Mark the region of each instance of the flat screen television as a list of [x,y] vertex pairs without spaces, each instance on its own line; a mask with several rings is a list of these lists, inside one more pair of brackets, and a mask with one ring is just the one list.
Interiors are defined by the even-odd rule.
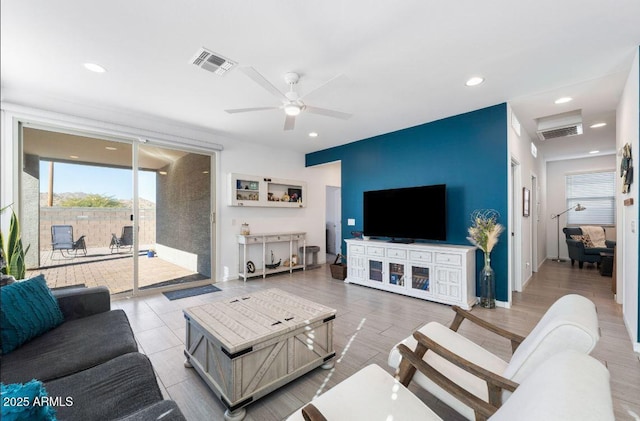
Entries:
[[389,237],[394,241],[417,240],[433,240],[446,241],[446,184],[434,185],[371,191],[364,191],[363,196],[363,235],[374,237]]

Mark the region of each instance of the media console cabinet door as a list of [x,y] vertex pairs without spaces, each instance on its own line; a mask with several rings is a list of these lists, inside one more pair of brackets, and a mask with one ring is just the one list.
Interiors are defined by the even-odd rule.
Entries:
[[470,309],[477,301],[475,290],[475,247],[458,245],[418,243],[403,245],[377,240],[346,239],[348,265],[346,283],[353,283],[451,305],[458,305],[465,309]]

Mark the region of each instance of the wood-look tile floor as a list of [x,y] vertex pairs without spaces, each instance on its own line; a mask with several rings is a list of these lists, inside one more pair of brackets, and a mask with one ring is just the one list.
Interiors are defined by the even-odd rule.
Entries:
[[[113,301],[112,307],[124,309],[129,317],[141,351],[148,355],[156,371],[160,387],[166,397],[176,401],[188,420],[223,420],[224,407],[194,371],[183,367],[185,326],[182,309],[193,306],[262,289],[277,287],[338,310],[334,325],[334,347],[337,354],[334,370],[316,369],[247,407],[246,421],[282,420],[317,394],[327,390],[368,364],[375,363],[392,373],[386,362],[390,348],[426,322],[435,320],[448,325],[454,317],[448,306],[345,283],[331,278],[329,267],[325,267],[246,282],[234,281],[215,284],[223,291],[178,300],[170,301],[160,294]],[[616,420],[640,420],[640,356],[633,352],[630,340],[622,320],[622,307],[614,303],[611,291],[611,278],[603,277],[591,266],[580,269],[569,264],[547,261],[529,282],[523,293],[515,293],[512,309],[495,308],[491,310],[474,307],[473,312],[519,334],[526,335],[555,300],[568,293],[577,293],[592,299],[597,307],[602,339],[591,354],[607,366],[611,374],[611,384]],[[508,361],[511,354],[509,342],[485,331],[479,331],[466,321],[460,329],[461,333]],[[445,420],[462,419],[459,415],[421,389],[411,386],[412,390]]]

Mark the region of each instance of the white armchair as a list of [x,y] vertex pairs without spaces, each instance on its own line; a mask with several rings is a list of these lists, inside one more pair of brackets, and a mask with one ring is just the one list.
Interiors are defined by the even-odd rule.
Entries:
[[[509,332],[480,319],[471,313],[455,307],[456,315],[450,329],[434,321],[418,329],[418,336],[424,335],[424,345],[419,347],[415,337],[408,337],[400,343],[415,351],[431,369],[431,375],[415,371],[415,367],[407,367],[414,382],[467,418],[472,420],[477,417],[474,409],[433,378],[439,374],[452,383],[497,408],[508,399],[519,383],[523,382],[546,361],[561,351],[572,350],[585,354],[591,353],[599,338],[598,320],[595,305],[588,299],[579,295],[571,294],[561,298],[553,304],[526,338]],[[480,326],[511,340],[513,355],[508,363],[456,332],[465,318]],[[388,364],[398,370],[402,358],[397,345],[389,355]]]
[[[563,421],[567,420],[598,421],[615,420],[609,381],[609,372],[601,363],[586,354],[575,351],[566,351],[555,355],[543,363],[518,386],[508,401],[498,409],[473,396],[469,397],[468,402],[476,407],[482,418],[492,421]],[[377,365],[368,365],[291,415],[286,421],[335,421],[348,420],[352,421],[393,420],[438,420],[442,419],[419,399],[398,380]],[[405,346],[400,344],[400,351],[407,360],[416,364],[418,372],[422,372],[426,363]]]

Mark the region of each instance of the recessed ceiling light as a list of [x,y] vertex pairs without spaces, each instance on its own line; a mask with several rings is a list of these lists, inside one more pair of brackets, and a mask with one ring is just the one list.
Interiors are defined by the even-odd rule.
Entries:
[[607,125],[607,123],[601,122],[599,123],[597,123],[590,126],[590,128],[598,128],[603,127]]
[[167,175],[167,171],[159,171],[158,173],[161,175]]
[[204,174],[209,174],[209,171],[205,170],[201,172]]
[[106,72],[106,69],[103,67],[95,63],[85,63],[83,64],[86,69],[97,73],[102,73]]
[[593,150],[588,153],[590,154],[595,154],[601,152],[598,150]]
[[106,146],[105,149],[110,151],[114,151],[118,149],[115,147],[110,146]]
[[465,85],[468,86],[476,86],[484,82],[484,78],[480,77],[472,77],[466,81]]
[[318,133],[316,132],[311,132],[307,135],[310,137],[314,138],[318,137]]
[[76,155],[70,155],[69,157],[73,159],[77,159],[80,157]]
[[569,97],[562,97],[555,100],[555,104],[562,104],[567,103],[573,100],[573,98]]

